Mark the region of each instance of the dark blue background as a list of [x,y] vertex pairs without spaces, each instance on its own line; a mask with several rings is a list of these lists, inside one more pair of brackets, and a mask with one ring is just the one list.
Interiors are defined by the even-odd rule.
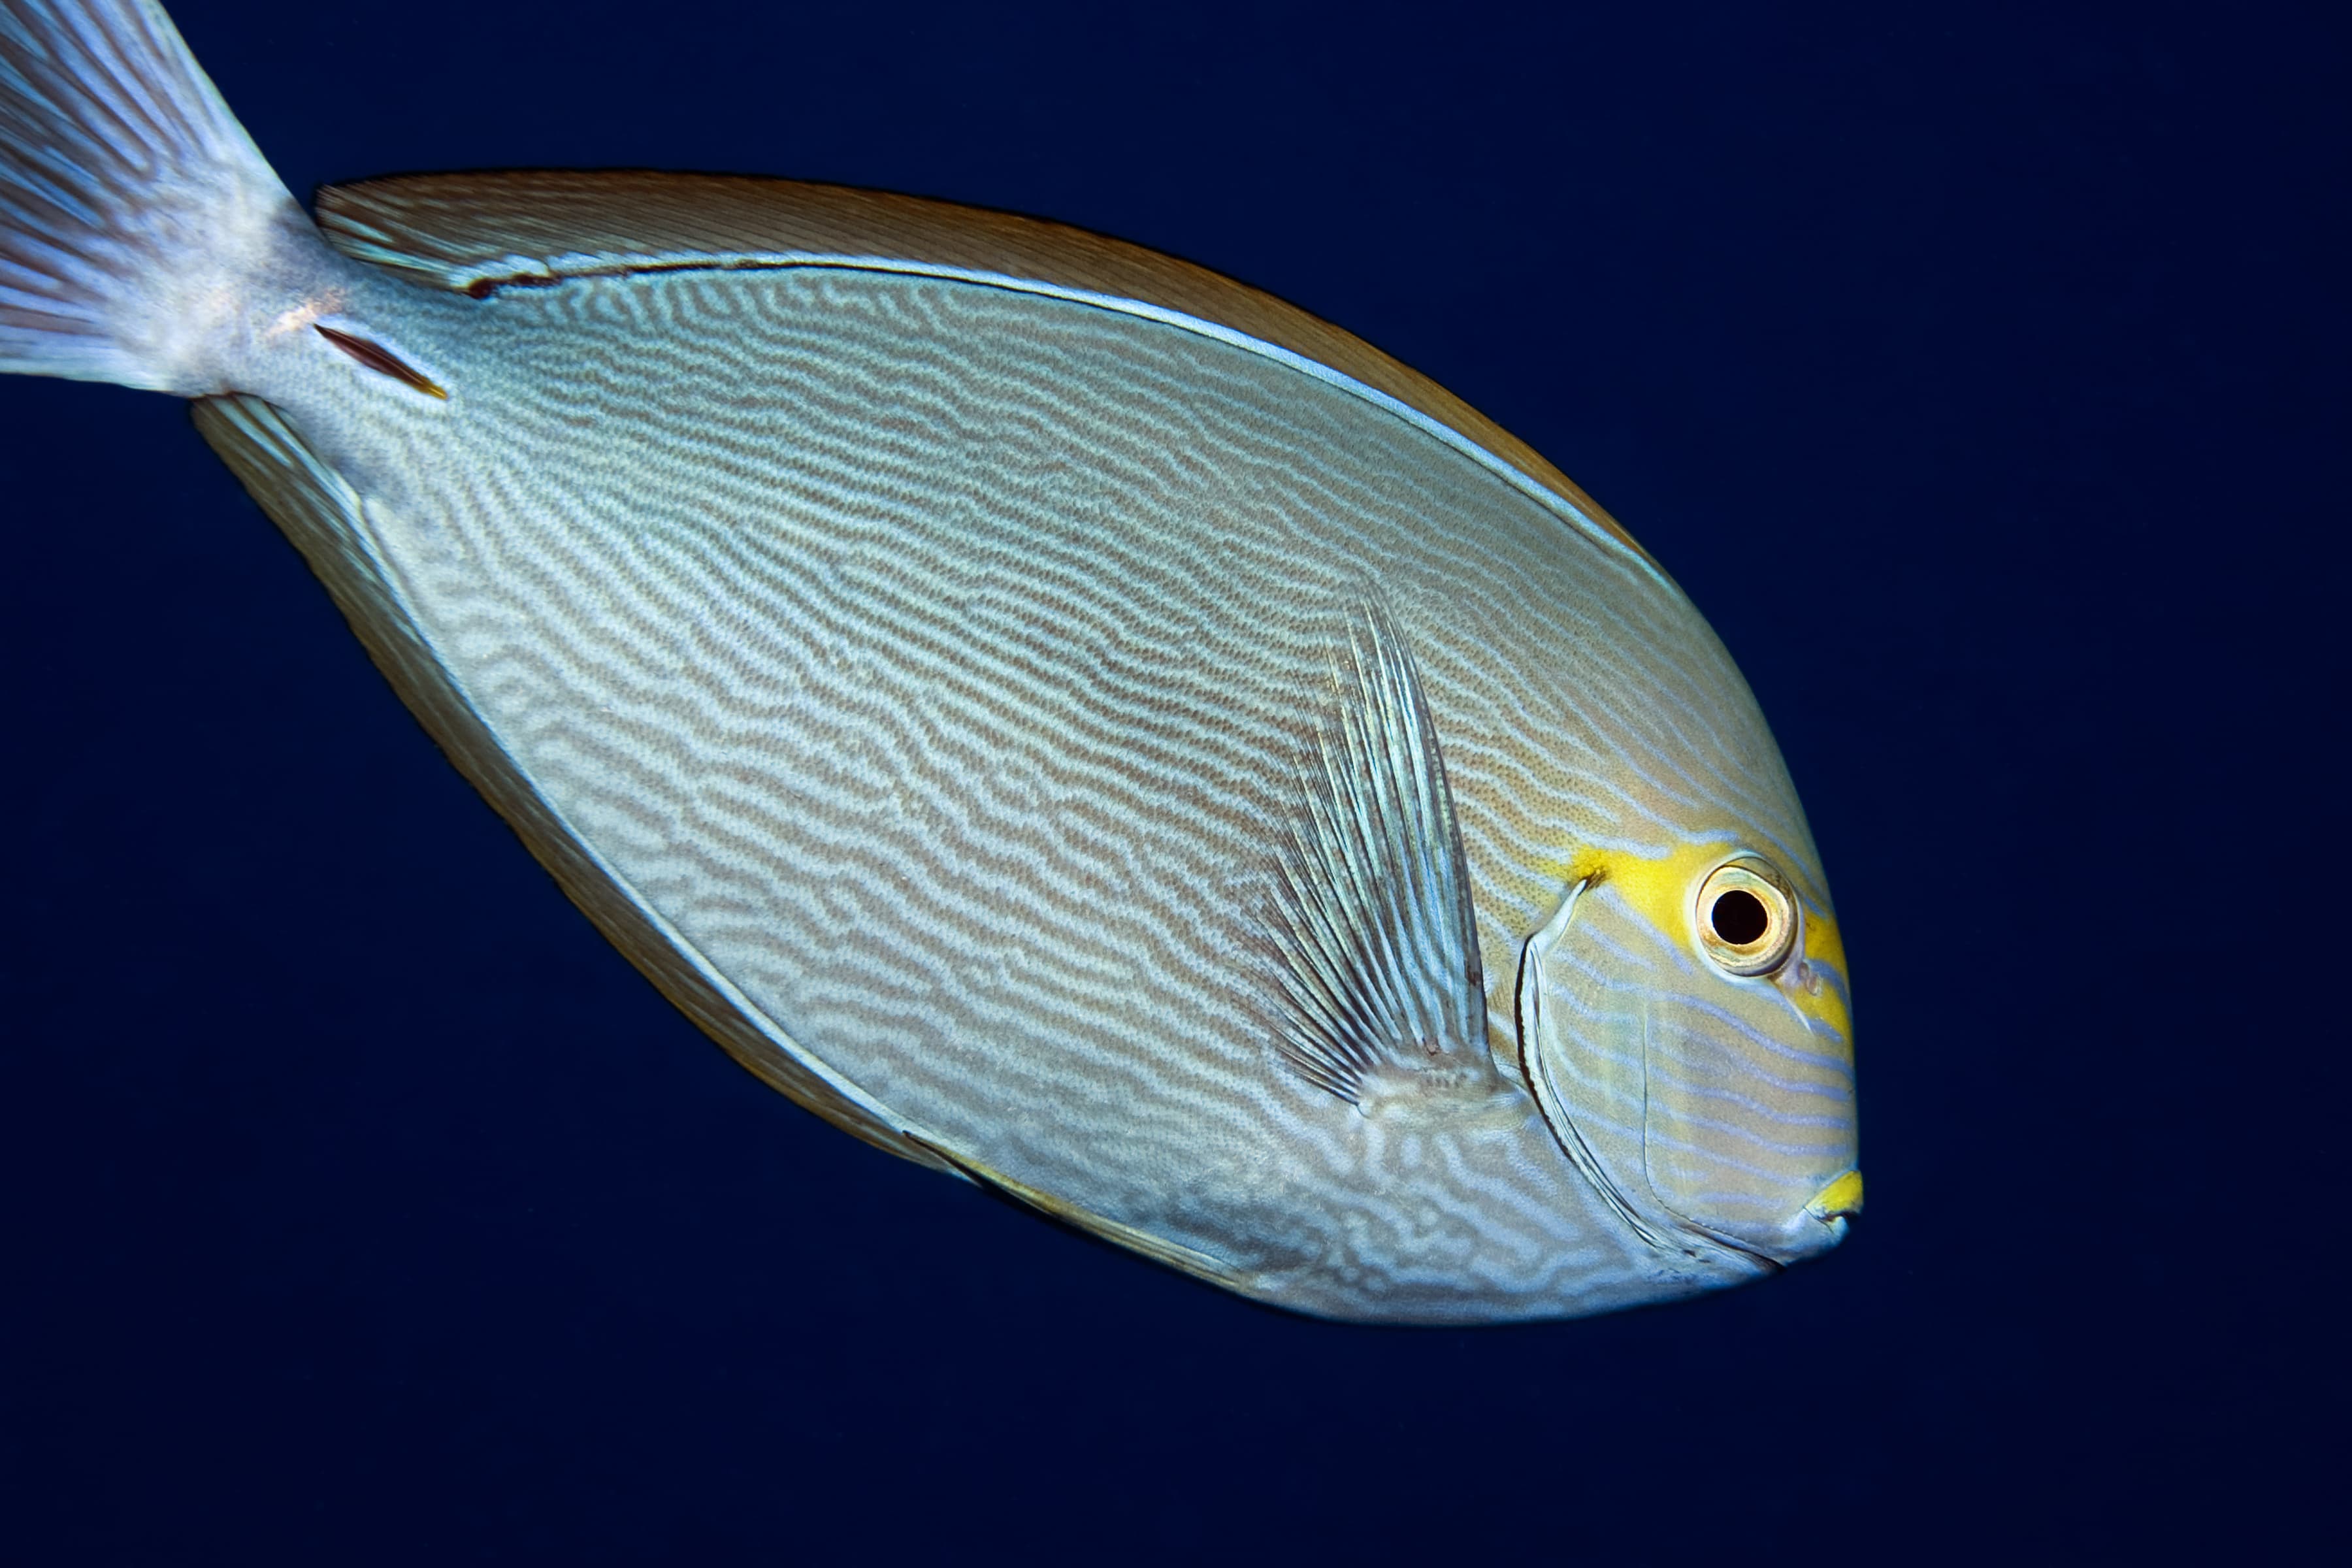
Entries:
[[2301,768],[2344,728],[2333,604],[2346,510],[2346,54],[2318,8],[1569,6],[1549,18],[1444,5],[1412,20],[1341,8],[488,5],[183,0],[184,31],[291,187],[395,171],[509,164],[638,165],[789,174],[1042,214],[1172,250],[1297,301],[1430,374],[1558,461],[1629,524],[1710,615],[1774,721],[1830,867],[1857,975],[1869,1214],[1843,1251],[1761,1288],[1598,1321],[1469,1332],[1340,1328],[1252,1308],[866,1150],[771,1095],[707,1043],[601,942],[399,709],[298,560],[163,397],[49,382],[0,383],[0,688],[7,882],[0,908],[0,1216],[5,1247],[0,1553],[20,1560],[293,1561],[780,1557],[849,1538],[899,1553],[1507,1554],[1511,1562],[1823,1551],[1886,1563],[1984,1540],[2051,1549],[2275,1546],[2321,1491],[2336,1375],[2305,1342],[2336,1248],[2319,989],[2341,980],[2342,931],[2306,910],[2342,851]]

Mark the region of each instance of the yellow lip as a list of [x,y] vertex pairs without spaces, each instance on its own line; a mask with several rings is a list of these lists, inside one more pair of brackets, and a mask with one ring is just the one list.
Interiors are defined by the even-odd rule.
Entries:
[[1848,1171],[1829,1183],[1806,1205],[1807,1212],[1825,1222],[1834,1218],[1859,1215],[1864,1205],[1864,1182],[1859,1171]]

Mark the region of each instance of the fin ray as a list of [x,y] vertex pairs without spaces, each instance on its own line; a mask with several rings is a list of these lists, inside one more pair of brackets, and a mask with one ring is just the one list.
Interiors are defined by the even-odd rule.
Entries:
[[1354,613],[1331,664],[1331,703],[1299,768],[1299,806],[1273,857],[1273,894],[1260,919],[1274,1002],[1264,1010],[1277,1047],[1290,1066],[1320,1088],[1360,1107],[1383,1079],[1434,1086],[1485,1085],[1496,1076],[1485,1044],[1483,985],[1465,859],[1433,719],[1407,647],[1386,612],[1369,601]]
[[1351,334],[1289,303],[1192,263],[1062,224],[911,196],[775,179],[626,171],[520,171],[383,177],[320,189],[315,201],[319,227],[340,252],[434,287],[479,296],[500,289],[638,271],[875,262],[1008,278],[1131,300],[1210,322],[1328,367],[1413,409],[1556,496],[1645,563],[1649,558],[1606,510],[1540,455],[1436,384]]
[[273,226],[302,226],[301,214],[153,0],[0,0],[0,372],[47,374],[193,394],[209,389],[188,365],[189,301],[268,248]]

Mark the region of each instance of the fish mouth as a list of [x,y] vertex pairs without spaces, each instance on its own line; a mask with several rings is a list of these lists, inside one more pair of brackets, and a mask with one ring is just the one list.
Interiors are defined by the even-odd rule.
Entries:
[[1847,1231],[1850,1219],[1860,1215],[1864,1207],[1864,1180],[1858,1169],[1849,1169],[1827,1184],[1804,1207],[1804,1215],[1829,1229],[1835,1240],[1843,1240]]
[[[1643,1242],[1664,1251],[1670,1244],[1669,1230],[1708,1242],[1767,1273],[1839,1246],[1863,1205],[1863,1180],[1858,1169],[1849,1167],[1834,1175],[1784,1221],[1737,1235],[1683,1212],[1657,1191],[1654,1181],[1637,1182],[1632,1191],[1617,1179],[1580,1129],[1572,1100],[1554,1077],[1552,1061],[1543,1049],[1545,961],[1569,941],[1583,897],[1598,879],[1585,878],[1566,885],[1555,912],[1524,942],[1515,998],[1520,1046],[1519,1074],[1564,1152],[1597,1194]],[[1649,1007],[1642,1007],[1640,1169],[1646,1176],[1649,1159]]]
[[1773,1272],[1829,1251],[1845,1240],[1851,1221],[1863,1208],[1863,1181],[1858,1170],[1849,1169],[1835,1177],[1768,1237],[1733,1236],[1685,1215],[1675,1215],[1685,1226],[1732,1251],[1739,1253]]

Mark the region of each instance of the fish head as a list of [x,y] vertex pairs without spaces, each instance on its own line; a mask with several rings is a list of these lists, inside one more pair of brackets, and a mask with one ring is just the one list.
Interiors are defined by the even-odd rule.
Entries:
[[1657,1246],[1738,1268],[1787,1264],[1835,1246],[1861,1205],[1849,979],[1837,922],[1811,847],[1730,823],[1579,856],[1567,866],[1559,911],[1527,942],[1518,985],[1523,1069],[1564,1150],[1638,1233]]

